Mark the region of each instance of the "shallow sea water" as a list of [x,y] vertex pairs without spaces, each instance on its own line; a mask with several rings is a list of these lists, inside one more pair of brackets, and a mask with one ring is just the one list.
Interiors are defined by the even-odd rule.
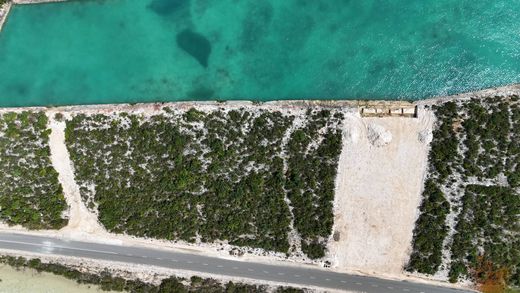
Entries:
[[415,1],[393,0],[281,0],[244,1],[233,0],[78,0],[65,3],[14,6],[0,37],[0,106],[81,104],[129,102],[223,99],[270,100],[287,99],[418,99],[436,95],[445,95],[512,83],[520,82],[520,0],[433,0]]

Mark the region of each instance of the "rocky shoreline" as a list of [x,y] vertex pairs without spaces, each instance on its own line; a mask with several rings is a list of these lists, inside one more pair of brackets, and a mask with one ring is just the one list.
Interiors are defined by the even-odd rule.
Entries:
[[0,31],[1,33],[4,23],[5,23],[11,7],[12,5],[13,4],[9,2],[2,5],[0,5]]
[[60,2],[64,2],[69,1],[71,0],[12,0],[13,4],[40,4],[45,3]]
[[217,101],[189,101],[146,103],[97,104],[87,105],[47,106],[13,107],[0,107],[0,112],[15,112],[29,110],[44,110],[52,108],[53,110],[61,112],[82,112],[86,113],[119,111],[118,112],[128,111],[135,112],[153,112],[165,106],[176,108],[190,108],[194,106],[199,106],[231,108],[252,107],[260,105],[263,107],[276,109],[312,106],[318,106],[336,108],[340,108],[344,107],[358,109],[360,113],[364,116],[362,112],[367,109],[376,111],[389,110],[389,115],[379,115],[382,116],[393,116],[391,110],[396,109],[411,109],[420,106],[430,105],[455,100],[464,100],[476,98],[480,99],[491,96],[505,97],[510,96],[520,96],[520,84],[513,84],[504,86],[491,88],[470,92],[447,96],[440,96],[427,99],[413,101],[407,100],[279,100],[262,102],[256,101],[239,100]]
[[8,15],[12,6],[16,4],[16,5],[35,4],[39,4],[57,2],[61,2],[70,1],[68,0],[13,0],[4,4],[0,7],[0,33],[2,30],[3,26],[7,20]]

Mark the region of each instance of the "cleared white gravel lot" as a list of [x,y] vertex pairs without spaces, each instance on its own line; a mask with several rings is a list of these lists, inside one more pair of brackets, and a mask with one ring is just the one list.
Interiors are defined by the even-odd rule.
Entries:
[[[432,130],[433,115],[430,111],[419,109],[419,118],[390,117],[386,118],[361,118],[357,113],[347,117],[344,133],[345,143],[340,159],[336,193],[335,212],[335,232],[339,232],[339,241],[330,241],[330,256],[336,269],[348,271],[358,271],[370,274],[380,274],[398,276],[403,274],[403,267],[409,258],[413,230],[418,213],[424,176],[427,165],[427,156],[429,147],[428,134]],[[381,132],[379,136],[374,134],[375,131]]]

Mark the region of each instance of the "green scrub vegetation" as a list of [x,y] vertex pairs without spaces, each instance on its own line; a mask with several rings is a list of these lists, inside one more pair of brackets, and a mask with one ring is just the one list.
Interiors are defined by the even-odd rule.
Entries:
[[48,143],[50,131],[47,127],[47,118],[44,113],[24,112],[19,113],[9,112],[0,115],[0,169],[2,173],[0,177],[0,220],[10,225],[20,225],[29,229],[58,229],[64,227],[68,221],[61,215],[67,208],[61,185],[58,181],[58,175],[50,162],[50,151]]
[[[288,159],[288,168],[285,188],[288,192],[288,196],[293,207],[294,225],[302,236],[302,251],[312,258],[320,258],[324,256],[326,240],[331,233],[334,219],[331,211],[333,207],[335,179],[337,174],[337,164],[342,146],[342,139],[341,132],[337,129],[328,128],[327,124],[331,121],[343,119],[342,114],[337,114],[332,118],[330,111],[322,111],[316,114],[308,113],[311,122],[292,133],[287,147]],[[318,146],[312,147],[312,142],[322,140]],[[322,128],[328,130],[320,136],[319,132]]]
[[311,259],[324,256],[325,243],[331,232],[333,217],[332,205],[337,164],[341,147],[341,132],[339,128],[343,117],[341,113],[325,109],[310,109],[294,115],[287,115],[276,111],[239,109],[230,111],[218,110],[203,112],[193,109],[183,111],[166,108],[162,114],[145,118],[132,114],[122,113],[109,116],[100,114],[89,116],[80,114],[67,121],[66,142],[76,170],[76,179],[80,186],[82,196],[90,208],[98,211],[100,221],[109,231],[159,239],[210,242],[225,240],[234,245],[261,248],[271,251],[286,252],[290,250],[288,237],[291,221],[302,237],[303,250]]
[[[450,281],[455,282],[463,278],[469,278],[481,284],[485,288],[520,284],[520,192],[520,107],[517,95],[506,98],[490,97],[485,99],[449,102],[434,107],[438,119],[429,156],[430,162],[429,172],[423,195],[423,202],[420,209],[421,213],[414,232],[414,249],[408,266],[408,270],[429,274],[433,274],[442,269],[445,262],[449,273]],[[450,255],[449,261],[443,258],[443,250]],[[448,215],[452,215],[455,219],[453,223],[448,222]],[[454,228],[454,233],[449,233],[450,227]]]
[[423,199],[420,209],[421,215],[416,223],[416,227],[414,231],[414,250],[411,256],[409,265],[411,270],[416,270],[422,273],[433,274],[438,270],[442,260],[442,247],[444,239],[447,235],[448,229],[445,222],[450,210],[450,204],[449,204],[440,188],[446,181],[447,177],[452,174],[453,163],[457,157],[457,150],[458,140],[452,126],[457,113],[456,104],[452,102],[448,102],[440,107],[435,107],[435,112],[438,122],[433,133],[433,139],[431,145],[431,149],[428,157],[430,164],[428,177],[425,182],[423,194]]

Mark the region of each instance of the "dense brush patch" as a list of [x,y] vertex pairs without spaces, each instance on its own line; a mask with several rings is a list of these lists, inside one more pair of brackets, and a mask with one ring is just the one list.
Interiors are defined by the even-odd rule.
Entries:
[[9,112],[0,115],[0,219],[10,225],[21,225],[30,229],[59,229],[67,224],[67,220],[61,215],[67,208],[61,185],[58,181],[58,175],[52,166],[50,158],[49,137],[50,131],[47,127],[47,116],[43,113],[23,112],[19,113]]
[[434,131],[434,136],[429,157],[430,165],[423,195],[423,202],[420,209],[421,213],[414,232],[414,249],[408,266],[409,270],[430,274],[434,274],[441,270],[447,271],[451,282],[455,282],[463,277],[485,284],[498,285],[507,284],[520,285],[520,193],[520,107],[516,95],[505,99],[496,97],[444,103],[434,107],[438,121]]
[[163,113],[149,117],[125,113],[110,115],[77,115],[67,123],[66,140],[76,171],[76,178],[81,187],[82,196],[91,208],[98,211],[100,221],[110,231],[160,239],[210,242],[227,239],[233,245],[261,248],[272,251],[290,252],[288,235],[292,223],[301,236],[301,247],[312,259],[324,256],[326,242],[332,230],[333,218],[332,206],[337,165],[341,148],[341,124],[344,116],[335,109],[318,109],[300,110],[294,115],[260,109],[249,109],[200,111],[195,109],[177,110],[165,108]]

